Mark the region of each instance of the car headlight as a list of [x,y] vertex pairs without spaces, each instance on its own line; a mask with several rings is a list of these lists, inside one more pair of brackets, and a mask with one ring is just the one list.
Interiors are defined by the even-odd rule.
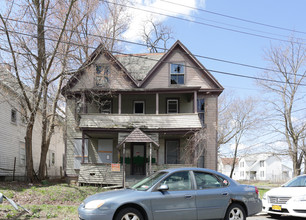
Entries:
[[105,200],[94,200],[92,201],[91,201],[85,204],[84,208],[87,209],[96,209],[102,206],[105,202]]
[[264,200],[268,199],[267,198],[267,193],[264,193],[263,197],[261,198]]
[[303,196],[297,196],[292,198],[292,201],[297,202],[305,202],[306,200],[306,195],[301,195]]

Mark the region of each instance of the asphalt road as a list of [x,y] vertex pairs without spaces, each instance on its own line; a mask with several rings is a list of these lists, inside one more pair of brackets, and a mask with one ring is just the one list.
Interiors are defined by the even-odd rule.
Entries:
[[258,213],[260,214],[251,217],[247,217],[247,220],[305,220],[305,218],[301,218],[288,216],[282,216],[279,218],[273,218],[268,215],[263,213]]

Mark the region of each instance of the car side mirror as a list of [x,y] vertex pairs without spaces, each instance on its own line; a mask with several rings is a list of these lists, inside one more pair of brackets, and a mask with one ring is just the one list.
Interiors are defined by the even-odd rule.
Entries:
[[168,185],[164,184],[163,183],[160,187],[159,186],[157,190],[160,191],[165,191],[169,190],[169,189]]
[[4,194],[0,193],[0,204],[3,203],[3,195]]

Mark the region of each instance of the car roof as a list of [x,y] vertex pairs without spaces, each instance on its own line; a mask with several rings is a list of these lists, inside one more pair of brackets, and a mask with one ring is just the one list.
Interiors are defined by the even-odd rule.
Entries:
[[215,174],[224,176],[225,175],[221,173],[214,170],[205,168],[189,167],[183,167],[179,168],[171,168],[163,170],[160,171],[170,172],[173,173],[173,172],[182,171],[197,171],[206,172],[213,173]]

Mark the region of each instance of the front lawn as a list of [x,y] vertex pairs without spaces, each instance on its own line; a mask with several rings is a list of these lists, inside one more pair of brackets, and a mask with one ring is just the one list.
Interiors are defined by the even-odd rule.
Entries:
[[34,184],[0,182],[0,192],[17,203],[29,210],[31,214],[29,214],[21,209],[17,211],[10,205],[8,201],[4,199],[4,202],[0,206],[0,219],[55,219],[68,220],[77,219],[77,209],[81,202],[88,196],[106,190],[99,187],[84,186],[80,187],[63,183],[53,184],[49,183],[41,184]]

